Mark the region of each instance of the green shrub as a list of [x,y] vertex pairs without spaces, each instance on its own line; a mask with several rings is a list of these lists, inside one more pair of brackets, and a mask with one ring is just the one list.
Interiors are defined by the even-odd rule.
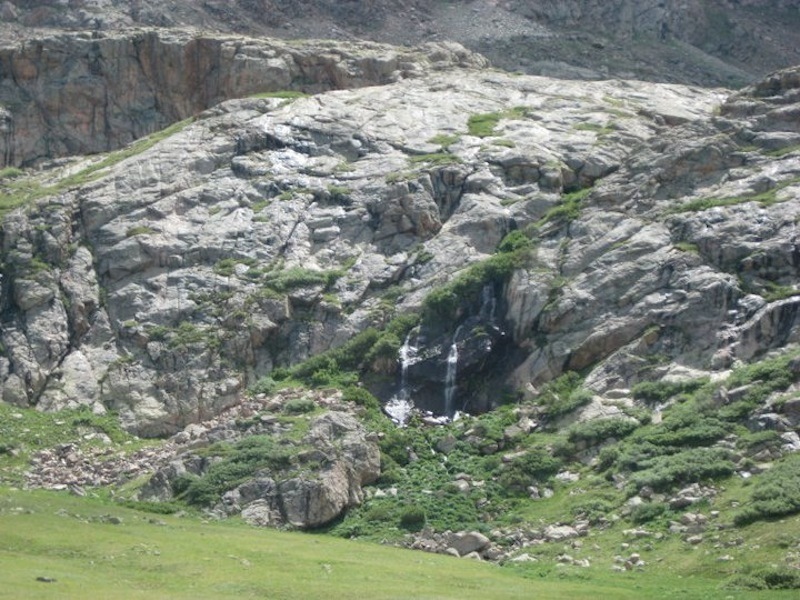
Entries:
[[632,474],[628,490],[631,495],[647,485],[656,491],[665,491],[679,485],[707,480],[731,475],[734,471],[734,466],[730,459],[728,451],[718,448],[694,448],[689,450],[657,456],[653,458],[644,460],[640,463],[641,470]]
[[281,470],[289,468],[295,448],[278,445],[272,437],[263,435],[247,437],[233,444],[222,444],[216,447],[217,455],[222,455],[222,460],[213,464],[202,477],[188,476],[178,478],[173,484],[173,492],[181,499],[198,506],[208,506],[219,500],[220,496],[226,491],[233,489],[262,469]]
[[634,431],[638,426],[636,422],[630,419],[616,418],[609,418],[607,419],[599,419],[583,423],[577,424],[569,428],[567,434],[568,440],[573,443],[584,442],[588,442],[592,444],[596,444],[610,438],[622,439]]
[[288,414],[302,414],[312,412],[317,407],[311,398],[302,398],[296,398],[288,401],[283,407],[283,411]]
[[410,443],[409,437],[407,431],[395,428],[385,433],[384,437],[380,439],[379,446],[383,462],[384,456],[388,456],[396,465],[404,466],[409,463],[408,447]]
[[425,526],[426,520],[425,510],[418,506],[409,506],[404,508],[400,515],[399,522],[400,527],[413,532],[421,530]]
[[691,393],[708,383],[708,378],[682,381],[648,381],[637,384],[631,389],[632,396],[637,400],[662,403],[679,394]]
[[769,470],[759,476],[751,493],[751,498],[746,507],[734,516],[734,523],[740,527],[760,520],[765,520],[800,513],[800,455],[792,454],[779,461]]
[[724,588],[734,590],[740,589],[751,590],[785,590],[800,589],[800,570],[786,566],[771,566],[750,569],[733,577],[725,584]]
[[498,251],[502,253],[517,252],[517,251],[531,249],[534,245],[533,241],[525,231],[519,229],[510,232],[502,239],[498,246]]
[[633,507],[630,516],[631,521],[636,524],[643,524],[654,520],[664,515],[668,510],[668,505],[658,502],[653,502],[651,503],[644,503]]
[[505,488],[513,492],[522,493],[531,485],[537,481],[543,481],[554,475],[562,467],[562,462],[557,458],[553,457],[547,449],[541,446],[537,446],[528,450],[525,455],[516,458],[509,464],[499,477],[500,484]]
[[447,284],[432,291],[423,301],[422,312],[423,321],[427,323],[433,323],[443,326],[454,323],[460,307],[474,304],[479,301],[480,295],[484,286],[491,283],[503,283],[511,274],[514,270],[521,267],[528,255],[527,248],[523,248],[516,251],[496,254],[483,261],[474,264],[463,271]]
[[380,410],[380,403],[378,399],[367,390],[361,387],[352,385],[344,388],[343,391],[343,400],[373,410]]
[[261,378],[250,388],[250,392],[254,394],[271,394],[277,389],[278,383],[272,376],[266,376]]
[[569,413],[591,402],[593,396],[591,392],[581,387],[583,379],[579,374],[570,371],[549,382],[542,390],[537,400],[550,418],[556,418]]

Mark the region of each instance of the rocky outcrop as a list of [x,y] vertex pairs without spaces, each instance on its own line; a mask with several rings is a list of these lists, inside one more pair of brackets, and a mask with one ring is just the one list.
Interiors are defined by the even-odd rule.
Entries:
[[109,151],[196,114],[227,99],[280,91],[315,92],[390,83],[443,65],[480,66],[485,60],[453,44],[433,44],[411,50],[366,43],[288,42],[152,29],[131,31],[55,34],[0,48],[0,71],[5,74],[0,89],[0,106],[4,107],[3,134],[0,138],[0,155],[4,157],[3,166],[32,164],[47,158]]
[[[298,444],[290,465],[275,470],[261,469],[251,474],[245,481],[226,491],[218,498],[215,510],[224,515],[240,514],[249,523],[262,526],[277,526],[286,525],[301,528],[315,528],[330,522],[349,508],[360,504],[364,498],[362,487],[375,481],[380,474],[380,455],[375,437],[367,434],[358,420],[352,415],[342,411],[329,411],[313,419],[308,432]],[[162,467],[155,472],[139,493],[141,500],[164,501],[172,499],[177,480],[189,474],[202,479],[215,463],[215,458],[208,459],[195,454],[190,450],[162,461]],[[201,447],[222,436],[230,444],[251,435],[265,435],[254,431],[231,429],[229,425],[224,433],[218,428],[190,429],[194,434],[190,447]],[[291,446],[289,440],[283,439],[280,443]],[[271,422],[267,415],[260,422]]]

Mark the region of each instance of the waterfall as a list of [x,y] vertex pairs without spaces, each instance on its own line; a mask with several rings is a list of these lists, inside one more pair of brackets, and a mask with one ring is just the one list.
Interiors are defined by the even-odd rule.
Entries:
[[411,343],[413,329],[408,333],[403,344],[399,350],[399,354],[398,358],[401,370],[399,390],[384,406],[384,410],[398,425],[403,426],[407,423],[414,405],[408,387],[407,380],[408,366],[413,363],[417,356],[418,348]]
[[462,326],[459,326],[455,331],[447,359],[447,363],[445,383],[445,415],[451,419],[454,415],[455,411],[453,403],[454,402],[457,385],[458,360],[459,358],[457,342]]

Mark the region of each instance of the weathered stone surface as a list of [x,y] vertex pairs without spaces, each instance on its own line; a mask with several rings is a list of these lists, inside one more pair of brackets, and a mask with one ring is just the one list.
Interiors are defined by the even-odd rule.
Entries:
[[[393,53],[416,61],[405,78],[385,76],[375,46],[331,46],[335,64],[354,72],[341,86],[386,81],[386,85],[329,92],[301,99],[251,98],[220,103],[153,147],[90,174],[93,180],[7,216],[3,226],[3,398],[49,410],[79,404],[118,411],[127,428],[145,435],[169,435],[239,404],[245,389],[265,374],[340,344],[368,326],[383,326],[387,310],[416,311],[428,293],[493,252],[511,230],[536,231],[531,254],[510,277],[459,301],[455,322],[423,326],[407,384],[421,404],[443,414],[446,369],[455,344],[461,376],[488,381],[479,387],[457,377],[452,410],[491,408],[502,388],[529,392],[566,370],[586,370],[598,411],[644,378],[660,378],[673,368],[646,361],[651,356],[701,374],[798,340],[798,302],[792,297],[775,300],[775,288],[788,297],[798,284],[793,230],[799,213],[796,152],[777,156],[746,150],[767,134],[794,131],[786,109],[797,105],[796,69],[726,99],[724,92],[632,82],[575,82],[512,76],[486,70],[430,70],[446,64],[483,64],[454,46]],[[89,159],[35,174],[46,185],[99,163]],[[470,115],[498,113],[493,136],[470,135]],[[706,198],[742,199],[739,203],[705,207],[693,203]],[[131,38],[111,33],[97,42],[127,44]],[[298,505],[297,513],[327,511]],[[350,475],[331,471],[331,482]]]

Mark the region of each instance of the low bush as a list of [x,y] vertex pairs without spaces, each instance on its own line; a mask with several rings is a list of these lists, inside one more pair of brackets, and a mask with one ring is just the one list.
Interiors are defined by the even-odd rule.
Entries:
[[193,505],[207,506],[216,502],[224,492],[233,489],[251,477],[258,471],[264,469],[275,471],[284,470],[290,466],[294,450],[292,446],[278,445],[271,436],[258,435],[245,438],[233,444],[220,444],[215,452],[223,458],[211,466],[203,476],[184,476],[173,482],[172,487],[177,497]]
[[731,475],[734,471],[734,466],[730,459],[728,451],[718,448],[695,448],[683,451],[678,451],[673,454],[666,454],[643,460],[639,466],[641,469],[631,475],[628,491],[631,496],[643,487],[648,486],[657,491],[665,491],[679,485],[727,476]]
[[800,513],[800,455],[792,454],[779,461],[769,470],[759,476],[751,494],[751,498],[746,507],[734,516],[734,523],[740,527],[757,521],[782,517],[793,514]]
[[608,419],[599,419],[578,424],[570,427],[567,433],[568,440],[573,443],[586,442],[592,444],[596,444],[610,438],[621,439],[633,432],[639,425],[631,419],[615,418]]
[[549,417],[554,419],[567,414],[591,402],[593,396],[591,392],[582,387],[582,377],[577,373],[570,371],[549,382],[543,389],[537,400]]
[[633,386],[631,392],[634,399],[649,402],[664,402],[679,394],[690,393],[698,389],[709,382],[707,379],[694,379],[696,380],[676,381],[650,381],[642,382]]
[[538,446],[532,448],[525,454],[513,460],[500,475],[499,482],[506,489],[516,493],[524,493],[528,487],[538,481],[544,481],[558,472],[562,465],[562,461],[555,457],[544,447]]
[[411,506],[404,508],[400,515],[399,522],[400,527],[413,532],[421,530],[425,526],[426,520],[426,515],[424,510],[418,506]]
[[664,515],[668,510],[668,505],[658,502],[652,502],[650,503],[644,503],[633,507],[630,516],[631,521],[636,524],[643,524],[654,520]]
[[735,590],[741,589],[750,590],[785,590],[800,589],[800,570],[786,566],[769,566],[750,569],[733,577],[724,585],[724,589]]
[[283,410],[286,413],[292,415],[308,413],[312,411],[317,407],[311,398],[296,398],[291,400],[290,400],[284,405]]

